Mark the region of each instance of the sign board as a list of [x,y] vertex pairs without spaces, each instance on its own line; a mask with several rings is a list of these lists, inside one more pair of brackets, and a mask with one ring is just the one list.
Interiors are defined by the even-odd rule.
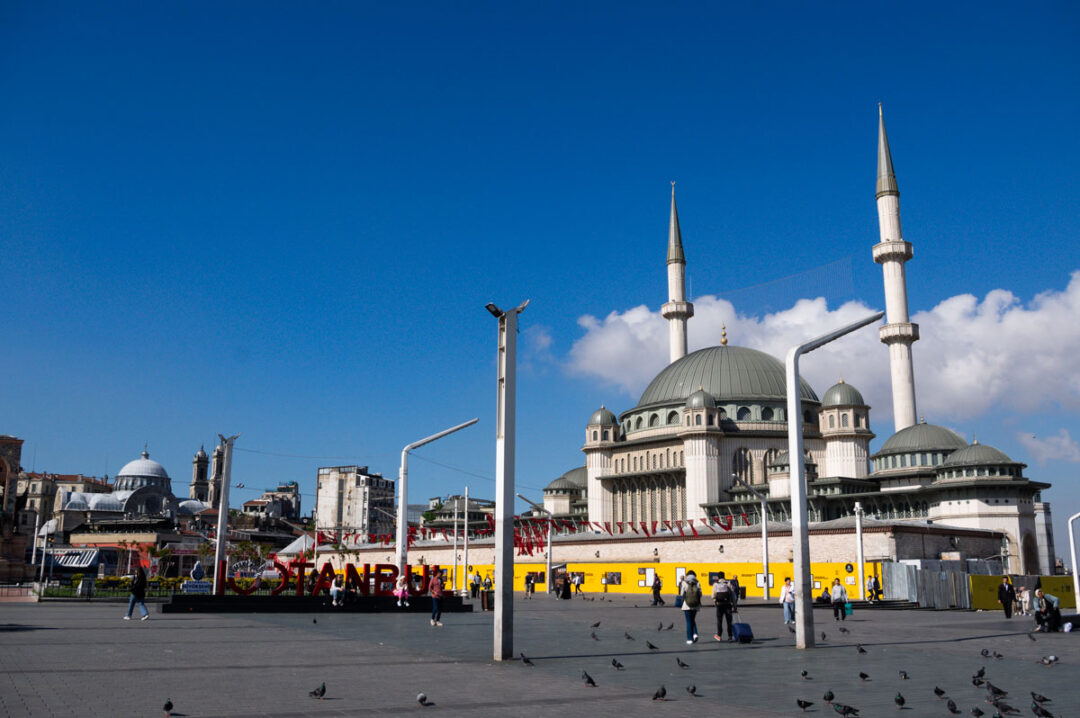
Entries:
[[208,581],[198,581],[192,580],[183,582],[181,585],[182,592],[186,594],[210,594],[212,591],[212,582]]

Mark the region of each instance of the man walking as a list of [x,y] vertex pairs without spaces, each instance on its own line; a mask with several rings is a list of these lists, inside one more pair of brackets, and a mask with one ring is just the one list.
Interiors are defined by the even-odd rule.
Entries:
[[732,612],[734,605],[734,589],[730,582],[725,578],[725,574],[722,570],[718,575],[718,579],[714,584],[712,593],[716,609],[717,629],[714,639],[718,641],[723,641],[723,624],[726,618],[729,642],[734,640],[732,626]]
[[1006,618],[1011,619],[1014,604],[1016,596],[1015,589],[1009,581],[1008,576],[1003,576],[1002,583],[998,588],[998,601],[1002,606]]

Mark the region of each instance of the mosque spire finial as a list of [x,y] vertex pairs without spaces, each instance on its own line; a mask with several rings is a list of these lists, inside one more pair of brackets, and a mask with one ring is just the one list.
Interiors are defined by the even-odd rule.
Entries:
[[667,262],[670,263],[676,262],[685,264],[685,258],[681,238],[681,234],[675,197],[675,181],[671,182],[672,189],[669,228],[669,243],[667,257]]
[[891,194],[899,196],[898,185],[893,165],[883,117],[882,105],[879,101],[879,136],[878,159],[876,191],[876,197]]
[[722,325],[721,346],[727,346],[728,342],[726,329],[726,325]]

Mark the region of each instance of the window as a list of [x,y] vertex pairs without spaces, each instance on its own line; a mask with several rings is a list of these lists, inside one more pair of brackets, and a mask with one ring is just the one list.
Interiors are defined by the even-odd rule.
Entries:
[[908,464],[907,458],[908,460],[908,455],[901,455],[900,458],[900,466],[906,468]]
[[671,411],[668,416],[668,424],[673,425],[678,423],[678,413],[675,411]]
[[804,410],[803,418],[805,423],[813,423],[813,412],[809,410]]
[[847,413],[841,415],[841,426],[844,427],[848,427],[849,425],[849,417]]
[[702,418],[700,414],[696,414],[698,415],[695,415],[695,425],[701,425],[702,422],[701,419]]
[[639,430],[643,427],[643,421],[642,417],[638,416],[636,421],[635,428]]
[[829,417],[829,427],[830,429],[835,427],[835,418],[832,414]]
[[609,432],[608,430],[604,430],[603,435],[603,440],[608,442],[609,438]]
[[707,424],[711,427],[714,423],[714,417],[711,413],[707,415]]
[[753,483],[753,477],[752,456],[749,449],[744,447],[736,450],[733,459],[733,469],[734,473],[747,483]]
[[762,408],[762,421],[772,421],[774,416],[774,412],[772,408],[768,407]]
[[745,421],[751,419],[751,410],[747,407],[740,407],[737,412],[737,420],[741,421]]
[[592,433],[592,440],[595,441],[598,439],[598,432],[594,430]]
[[659,416],[656,414],[652,414],[650,417],[649,426],[654,427],[659,426]]

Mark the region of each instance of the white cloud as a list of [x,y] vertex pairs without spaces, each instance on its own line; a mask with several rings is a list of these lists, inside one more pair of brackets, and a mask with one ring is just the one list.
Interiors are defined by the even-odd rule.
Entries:
[[[993,290],[981,301],[972,295],[957,295],[911,318],[920,325],[921,339],[913,347],[918,411],[934,424],[982,415],[994,406],[1017,412],[1031,412],[1044,407],[1080,408],[1080,374],[1075,368],[1080,345],[1080,272],[1074,272],[1065,290],[1043,292],[1025,306],[1009,290]],[[647,384],[668,362],[667,322],[656,311],[640,306],[599,319],[587,315],[578,319],[586,334],[574,343],[566,360],[569,372],[608,383],[635,401]],[[850,302],[831,310],[823,299],[801,300],[787,310],[759,317],[739,315],[731,303],[711,295],[695,299],[695,316],[689,324],[691,350],[720,343],[721,325],[726,325],[730,343],[759,349],[782,359],[789,347],[814,336],[844,325],[875,311],[861,302]],[[874,408],[877,422],[888,421],[892,409],[887,350],[872,327],[856,332],[808,355],[801,364],[803,373],[820,394],[840,377],[859,389]]]
[[1045,466],[1048,461],[1058,460],[1075,463],[1080,463],[1080,445],[1072,438],[1066,429],[1062,428],[1057,434],[1046,439],[1040,439],[1035,434],[1023,433],[1017,435],[1018,440],[1025,446],[1029,453],[1040,466]]

